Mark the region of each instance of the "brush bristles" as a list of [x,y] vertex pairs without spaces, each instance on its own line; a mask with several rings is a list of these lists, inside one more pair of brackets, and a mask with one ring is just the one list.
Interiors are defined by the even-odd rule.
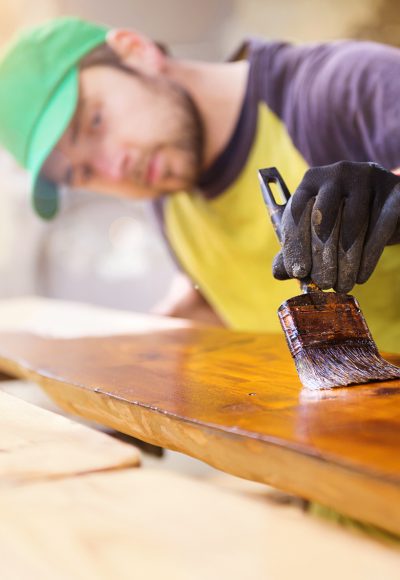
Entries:
[[400,378],[400,369],[381,358],[374,344],[358,346],[341,344],[318,347],[310,347],[303,349],[294,356],[296,367],[302,384],[309,389],[325,389],[374,381],[381,381]]

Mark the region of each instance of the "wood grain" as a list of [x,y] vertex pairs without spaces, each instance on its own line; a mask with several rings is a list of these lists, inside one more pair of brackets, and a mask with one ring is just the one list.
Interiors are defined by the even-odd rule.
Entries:
[[91,472],[137,466],[140,462],[140,452],[134,447],[116,440],[106,435],[48,411],[36,407],[10,395],[0,393],[0,491],[7,487],[33,482]]

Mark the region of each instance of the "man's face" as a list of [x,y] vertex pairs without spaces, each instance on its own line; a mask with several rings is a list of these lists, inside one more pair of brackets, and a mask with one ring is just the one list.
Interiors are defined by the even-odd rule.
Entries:
[[79,81],[79,102],[74,116],[67,129],[46,161],[42,171],[48,179],[77,188],[136,198],[154,198],[162,194],[193,188],[201,169],[203,146],[203,130],[198,112],[190,96],[179,86],[172,81],[163,77],[147,77],[135,75],[107,65],[100,65],[81,70]]

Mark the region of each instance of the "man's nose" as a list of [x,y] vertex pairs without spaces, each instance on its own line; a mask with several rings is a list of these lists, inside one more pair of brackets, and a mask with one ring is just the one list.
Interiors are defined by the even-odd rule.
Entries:
[[97,175],[104,178],[115,181],[120,181],[125,177],[127,170],[127,154],[122,151],[117,153],[105,155],[100,154],[94,155],[91,164]]

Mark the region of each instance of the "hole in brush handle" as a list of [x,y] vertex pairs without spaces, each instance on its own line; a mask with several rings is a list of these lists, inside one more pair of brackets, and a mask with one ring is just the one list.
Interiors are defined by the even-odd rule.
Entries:
[[[282,241],[281,232],[281,221],[283,213],[287,203],[290,198],[290,193],[283,179],[276,167],[271,167],[258,170],[258,175],[263,198],[267,208],[276,234],[280,242]],[[277,185],[278,196],[275,195],[272,189],[271,184]]]

